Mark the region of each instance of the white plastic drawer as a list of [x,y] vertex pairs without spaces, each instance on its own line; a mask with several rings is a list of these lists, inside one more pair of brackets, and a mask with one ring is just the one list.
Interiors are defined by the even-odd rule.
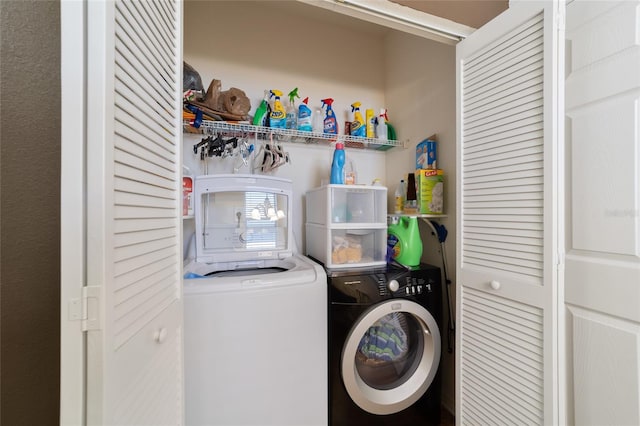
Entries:
[[342,185],[328,185],[311,190],[306,193],[306,223],[322,225],[344,223],[365,224],[386,223],[387,205],[387,188],[380,186]]
[[329,269],[382,266],[386,264],[387,230],[385,225],[369,228],[351,228],[345,227],[333,228],[307,223],[306,228],[306,254],[320,261]]

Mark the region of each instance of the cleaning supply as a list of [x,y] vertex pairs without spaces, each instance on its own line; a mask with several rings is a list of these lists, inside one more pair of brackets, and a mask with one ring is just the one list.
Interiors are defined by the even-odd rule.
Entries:
[[270,91],[265,89],[263,99],[257,109],[252,122],[253,125],[260,126],[269,127],[269,116],[271,112],[271,108],[269,104],[269,95]]
[[439,169],[435,170],[423,169],[416,170],[417,180],[417,188],[419,212],[423,214],[442,214],[444,203],[444,175],[443,170]]
[[337,142],[335,147],[331,169],[330,180],[330,184],[344,184],[344,173],[345,155],[344,146],[342,142]]
[[286,112],[281,102],[282,92],[274,89],[270,91],[270,97],[274,97],[274,99],[270,116],[270,128],[285,128],[286,122]]
[[366,137],[369,138],[375,138],[375,114],[373,109],[366,109],[365,114]]
[[183,210],[182,212],[183,216],[193,216],[194,212],[193,185],[193,177],[188,167],[183,165],[182,187],[183,191]]
[[300,131],[309,131],[309,132],[313,130],[312,121],[312,117],[313,117],[311,109],[308,106],[308,97],[306,97],[299,106],[298,110],[297,123],[297,129]]
[[357,175],[354,160],[351,158],[346,158],[344,170],[344,183],[348,185],[355,185],[357,182]]
[[295,103],[295,97],[301,98],[298,94],[298,88],[296,87],[288,94],[289,100],[286,111],[286,118],[285,127],[288,129],[297,129],[297,116],[298,112]]
[[405,183],[403,179],[401,179],[399,184],[396,188],[394,196],[394,213],[399,214],[403,214],[405,195]]
[[351,104],[353,116],[353,120],[351,124],[350,134],[353,136],[366,137],[366,129],[365,122],[360,111],[361,102],[355,102]]
[[332,104],[334,100],[331,98],[321,99],[322,105],[326,110],[325,117],[323,123],[323,133],[328,134],[338,134],[338,125],[336,117],[334,112],[332,108]]
[[323,133],[324,129],[324,123],[322,111],[321,107],[316,107],[313,113],[312,122],[313,123],[312,128],[313,128],[313,132],[318,133]]
[[382,108],[384,109],[380,109],[380,113],[377,118],[377,122],[375,131],[377,139],[382,140],[388,140],[388,136],[387,131],[388,131],[386,121],[387,123],[387,118],[386,109]]
[[417,214],[418,212],[417,196],[416,191],[416,182],[414,173],[409,173],[408,176],[407,189],[404,208],[404,213],[409,214]]
[[401,264],[410,267],[419,266],[423,250],[423,246],[420,235],[419,229],[418,218],[401,216],[396,224],[389,225],[388,230],[388,237],[387,242],[388,248],[391,253],[391,258]]

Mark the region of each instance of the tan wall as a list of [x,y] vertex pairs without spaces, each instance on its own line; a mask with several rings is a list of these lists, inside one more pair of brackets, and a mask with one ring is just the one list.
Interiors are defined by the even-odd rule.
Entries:
[[[387,152],[387,180],[390,193],[394,193],[397,183],[415,168],[415,145],[435,133],[438,141],[437,164],[445,173],[445,188],[444,211],[447,217],[438,221],[447,228],[446,252],[449,276],[454,280],[455,270],[456,193],[455,188],[456,156],[455,97],[455,47],[397,32],[389,35],[385,42],[386,62],[386,89],[389,108],[395,113],[388,118],[395,124],[400,139],[411,141],[407,149],[394,149]],[[447,307],[443,296],[443,317],[442,402],[450,411],[454,411],[455,391],[454,366],[455,354],[447,352],[446,326],[447,322]],[[439,241],[426,224],[420,223],[423,248],[422,261],[443,268]]]
[[1,403],[0,420],[1,425],[58,425],[59,411],[59,297],[60,191],[59,187],[60,165],[60,24],[59,1],[4,1],[0,2],[0,210],[1,237],[0,254],[0,344]]

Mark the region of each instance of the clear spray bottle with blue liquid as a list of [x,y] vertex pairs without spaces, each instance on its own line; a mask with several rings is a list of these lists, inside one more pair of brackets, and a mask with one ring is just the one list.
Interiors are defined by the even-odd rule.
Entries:
[[285,127],[288,129],[297,129],[297,119],[298,113],[297,109],[295,105],[295,97],[301,98],[298,94],[298,88],[296,87],[288,94],[289,102],[286,109],[286,122]]

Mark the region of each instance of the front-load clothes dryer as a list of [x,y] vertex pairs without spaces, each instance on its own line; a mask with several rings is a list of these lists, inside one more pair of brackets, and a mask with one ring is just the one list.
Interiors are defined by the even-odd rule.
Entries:
[[439,425],[441,400],[440,377],[442,294],[439,268],[423,264],[418,268],[410,270],[395,267],[365,272],[352,271],[338,272],[328,271],[329,313],[329,389],[330,426],[367,425]]
[[255,264],[256,268],[217,271],[204,278],[185,279],[184,286],[185,406],[187,425],[299,426],[303,425],[326,426],[328,422],[327,405],[327,348],[326,344],[327,322],[327,279],[323,267],[301,255],[295,254],[284,260],[271,260]]

